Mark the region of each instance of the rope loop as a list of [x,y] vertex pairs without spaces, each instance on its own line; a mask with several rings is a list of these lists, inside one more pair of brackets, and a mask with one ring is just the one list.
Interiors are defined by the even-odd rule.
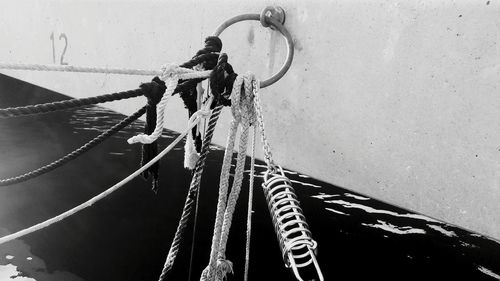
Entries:
[[231,65],[227,62],[228,58],[226,53],[222,53],[219,57],[217,64],[213,70],[210,77],[210,87],[212,94],[215,98],[212,107],[219,105],[230,106],[231,104],[230,98],[236,77],[238,76],[234,71]]

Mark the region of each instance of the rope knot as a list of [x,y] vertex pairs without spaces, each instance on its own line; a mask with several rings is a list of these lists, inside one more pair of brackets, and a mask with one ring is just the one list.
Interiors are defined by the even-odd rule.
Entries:
[[226,280],[228,272],[229,273],[234,274],[233,270],[233,266],[232,262],[228,260],[223,258],[219,258],[217,261],[215,275],[215,280],[219,281],[224,280]]
[[152,81],[153,82],[145,83],[141,84],[140,87],[148,101],[148,104],[152,106],[156,106],[160,101],[167,88],[164,81],[163,81],[158,77],[154,77]]
[[230,97],[237,74],[234,71],[232,67],[227,61],[228,59],[227,54],[223,53],[219,57],[217,64],[213,70],[210,76],[210,86],[212,93],[215,98],[214,103],[212,107],[219,105],[230,106],[231,104]]
[[160,79],[164,81],[166,81],[172,79],[178,80],[178,75],[182,73],[182,69],[180,68],[178,64],[171,63],[167,63],[162,65],[160,71],[162,72],[160,76]]
[[[158,77],[154,77],[152,81],[153,82],[141,84],[140,88],[144,91],[144,96],[148,99],[148,104],[146,112],[146,121],[144,133],[147,134],[152,134],[156,127],[156,121],[157,117],[156,110],[156,106],[161,100],[167,88],[164,81],[163,81]],[[156,141],[149,143],[145,143],[142,145],[141,160],[140,165],[143,166],[156,156],[158,153],[158,145]],[[152,178],[152,190],[156,193],[159,188],[159,163],[158,161],[142,173],[144,179]]]

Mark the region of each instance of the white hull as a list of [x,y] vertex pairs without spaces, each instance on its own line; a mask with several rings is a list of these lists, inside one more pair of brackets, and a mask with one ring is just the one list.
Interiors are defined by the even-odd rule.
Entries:
[[[60,63],[66,41],[61,34],[67,37],[67,47],[62,61],[72,65],[105,66],[132,68],[157,69],[165,62],[183,62],[190,58],[220,23],[233,16],[244,13],[259,13],[266,5],[277,4],[286,10],[286,26],[295,39],[295,57],[291,68],[282,80],[261,91],[267,128],[276,161],[287,167],[343,187],[495,237],[500,238],[500,85],[500,3],[493,1],[267,1],[25,1],[9,0],[2,2],[0,12],[0,30],[2,46],[0,61],[43,64]],[[224,49],[237,72],[254,71],[260,78],[267,78],[280,67],[286,53],[285,42],[279,35],[264,28],[257,22],[243,22],[231,27],[222,34]],[[83,97],[135,88],[150,77],[65,73],[53,73],[1,70],[2,73],[75,97]],[[180,132],[186,125],[186,113],[180,100],[174,98],[167,110],[167,127]],[[126,115],[145,103],[143,98],[105,104]],[[227,111],[216,133],[215,142],[224,145],[229,117]]]

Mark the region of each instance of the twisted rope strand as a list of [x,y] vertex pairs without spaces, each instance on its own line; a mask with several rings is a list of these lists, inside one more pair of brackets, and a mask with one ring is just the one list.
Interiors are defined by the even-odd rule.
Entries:
[[[113,74],[131,75],[152,76],[157,76],[162,74],[162,70],[151,70],[137,69],[117,68],[94,67],[84,66],[60,65],[31,64],[13,63],[0,63],[0,69],[19,70],[45,71],[66,72],[94,73]],[[205,74],[209,76],[209,71]],[[183,78],[186,79],[190,79],[192,78]],[[188,62],[184,64],[188,64]],[[189,77],[189,75],[185,76]]]
[[255,118],[252,100],[252,81],[254,78],[253,74],[249,73],[243,76],[244,84],[244,92],[243,96],[234,96],[239,101],[235,103],[234,102],[236,111],[239,111],[241,118],[242,131],[240,135],[239,144],[239,149],[233,182],[224,215],[224,219],[220,241],[218,257],[218,266],[216,274],[216,280],[220,281],[225,280],[227,272],[232,272],[231,263],[225,259],[225,253],[233,216],[239,196],[244,175],[244,169],[248,144],[248,139],[250,123],[253,123]]
[[[0,109],[0,118],[4,118],[36,114],[45,113],[61,110],[84,106],[132,98],[144,95],[145,93],[143,89],[140,88],[132,90],[86,98],[78,99],[73,99],[48,103],[19,107],[15,107]],[[209,77],[210,71],[204,71],[196,72],[192,70],[181,68],[180,67],[176,69],[180,73],[176,75],[175,79],[196,79]],[[177,83],[176,85],[170,89],[168,96],[172,95],[176,89]],[[160,73],[164,75],[164,71]],[[172,82],[170,85],[174,85]]]
[[[214,226],[214,231],[212,239],[212,246],[210,256],[209,263],[202,276],[202,280],[212,280],[215,267],[219,244],[220,244],[220,234],[222,230],[224,211],[226,207],[226,203],[229,184],[230,168],[233,152],[237,129],[239,122],[240,121],[235,118],[231,121],[224,155],[219,184],[219,191],[216,215]],[[239,99],[242,80],[237,78],[233,85],[232,96],[239,96],[234,103],[239,103]]]
[[130,144],[137,143],[139,142],[145,144],[149,144],[153,142],[158,139],[161,135],[163,131],[164,125],[164,118],[165,108],[167,103],[177,84],[177,80],[170,80],[167,85],[167,89],[165,93],[162,97],[160,101],[156,106],[156,114],[157,114],[155,130],[149,135],[145,134],[139,134],[128,139],[127,142]]
[[89,150],[96,146],[109,137],[113,135],[121,130],[136,120],[146,112],[147,106],[144,106],[133,114],[127,117],[118,123],[101,134],[77,149],[61,158],[35,170],[25,173],[21,175],[4,179],[0,179],[0,186],[5,186],[23,182],[41,175],[53,170],[61,166],[78,157]]
[[11,234],[4,236],[0,238],[0,245],[29,234],[47,227],[53,224],[61,221],[71,216],[101,200],[109,195],[129,182],[134,178],[139,175],[152,165],[158,161],[172,149],[197,123],[203,117],[204,113],[200,112],[199,114],[193,114],[190,120],[192,120],[186,130],[181,134],[168,146],[155,157],[139,169],[105,191],[85,202],[59,215],[45,221]]
[[136,97],[144,95],[143,89],[139,88],[137,89],[131,90],[86,98],[78,99],[73,99],[41,104],[25,106],[21,107],[16,107],[0,109],[0,118],[4,118],[45,113],[61,110],[84,106],[114,101]]
[[171,270],[175,261],[185,230],[195,202],[196,195],[198,192],[202,174],[204,169],[206,158],[210,150],[209,148],[218,119],[223,106],[217,106],[213,111],[209,121],[207,129],[199,159],[194,169],[193,176],[179,223],[175,235],[168,253],[167,258],[159,278],[160,281],[163,281]]
[[[246,75],[243,77],[238,77],[234,83],[231,99],[231,107],[233,118],[230,129],[222,167],[218,201],[212,246],[209,264],[202,273],[201,280],[223,280],[228,272],[232,272],[232,263],[225,259],[225,252],[233,215],[239,195],[244,174],[244,167],[246,156],[250,123],[255,120],[252,99],[252,75]],[[239,141],[239,146],[234,177],[229,197],[227,195],[229,187],[229,174],[232,156],[233,156],[234,144],[239,124],[243,125]],[[245,93],[241,93],[241,87],[244,81]]]
[[252,227],[252,219],[253,197],[254,176],[255,172],[255,162],[256,132],[256,128],[254,124],[252,124],[253,128],[252,133],[252,146],[251,150],[252,150],[250,166],[250,174],[249,183],[248,198],[247,221],[246,245],[245,258],[244,281],[248,281],[249,270],[250,252],[251,235]]

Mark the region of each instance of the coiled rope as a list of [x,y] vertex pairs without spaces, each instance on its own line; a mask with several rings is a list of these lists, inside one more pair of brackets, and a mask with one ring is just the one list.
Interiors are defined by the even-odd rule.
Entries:
[[247,219],[247,224],[246,243],[244,275],[244,281],[248,281],[249,271],[250,253],[250,249],[252,226],[253,191],[255,172],[255,158],[256,136],[256,126],[253,126],[252,135],[252,150],[250,166],[250,172],[248,196]]
[[[165,81],[167,87],[165,93],[158,104],[156,106],[156,126],[154,130],[151,134],[140,134],[136,136],[132,137],[127,140],[129,144],[138,143],[149,144],[155,141],[161,134],[163,130],[164,126],[164,113],[166,105],[169,99],[173,94],[178,84],[179,79],[186,79],[207,78],[211,71],[197,71],[180,67],[173,64],[169,64],[162,67],[162,73],[160,77],[161,80]],[[185,78],[188,73],[190,78]]]
[[82,146],[70,153],[59,159],[54,161],[51,163],[32,171],[25,173],[21,175],[4,179],[0,179],[0,186],[5,186],[23,182],[41,175],[53,170],[65,164],[81,155],[89,150],[93,148],[109,137],[113,135],[121,130],[136,120],[146,112],[147,106],[144,106],[133,114],[127,117],[117,124],[110,128]]
[[[83,66],[59,65],[32,64],[12,63],[0,62],[0,69],[19,70],[46,71],[69,72],[92,73],[117,74],[130,75],[158,76],[162,74],[162,70],[150,70],[138,69],[116,68],[95,67]],[[186,68],[190,68],[201,63],[204,63],[209,60],[213,60],[213,55],[218,56],[218,54],[214,53],[213,49],[218,49],[220,51],[222,44],[217,36],[209,36],[205,41],[206,47],[199,51],[195,57],[179,66]],[[191,78],[183,78],[187,80]],[[206,67],[205,69],[211,69]]]
[[171,150],[172,150],[177,143],[202,119],[207,117],[211,112],[203,109],[192,115],[187,129],[181,134],[170,144],[154,158],[133,173],[122,180],[105,191],[85,202],[59,215],[40,223],[19,231],[0,238],[0,245],[42,229],[61,221],[73,215],[86,208],[91,206],[95,203],[106,197],[129,182],[134,178],[139,175],[145,170],[159,160]]

